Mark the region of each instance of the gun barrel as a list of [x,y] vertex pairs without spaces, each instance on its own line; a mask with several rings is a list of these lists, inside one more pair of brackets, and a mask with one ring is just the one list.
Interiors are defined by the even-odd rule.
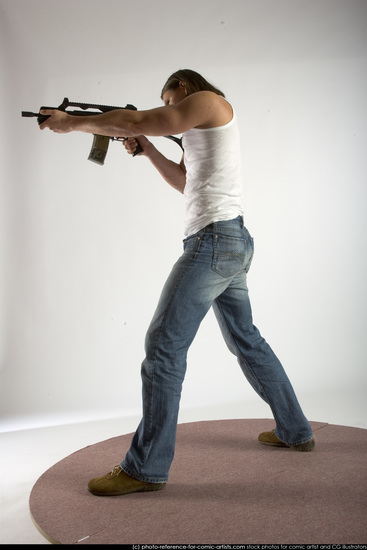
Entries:
[[39,113],[36,113],[28,111],[22,111],[21,114],[22,117],[38,117]]

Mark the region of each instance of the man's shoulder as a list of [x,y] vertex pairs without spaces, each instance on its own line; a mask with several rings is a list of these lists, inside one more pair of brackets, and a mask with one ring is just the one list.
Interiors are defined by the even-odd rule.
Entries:
[[184,101],[198,102],[213,103],[219,103],[223,102],[228,103],[223,96],[221,96],[211,91],[199,91],[191,94],[186,97]]
[[182,133],[194,128],[203,129],[207,129],[225,125],[232,120],[233,116],[232,106],[221,96],[209,91],[200,91],[189,95],[177,104],[170,105],[163,107],[156,111],[159,114],[160,120],[165,122],[164,127],[165,129],[163,134],[148,134],[151,135],[165,135]]
[[200,110],[202,113],[207,112],[207,119],[201,124],[195,127],[203,129],[215,127],[224,125],[231,121],[233,117],[233,110],[231,105],[224,97],[210,91],[200,91],[192,94],[185,99],[189,108],[194,108]]

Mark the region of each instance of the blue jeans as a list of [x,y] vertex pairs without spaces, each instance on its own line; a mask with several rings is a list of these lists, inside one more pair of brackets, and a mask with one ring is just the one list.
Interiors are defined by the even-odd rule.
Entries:
[[131,446],[120,466],[129,476],[146,482],[157,483],[167,481],[174,454],[180,397],[186,369],[187,352],[206,313],[212,306],[228,348],[237,357],[240,367],[253,388],[271,408],[276,424],[276,433],[278,438],[289,445],[300,444],[312,439],[312,430],[301,409],[289,380],[279,360],[253,323],[246,278],[253,256],[253,239],[243,225],[242,216],[233,220],[212,223],[196,234],[190,236],[184,240],[184,252],[174,266],[164,287],[154,316],[146,336],[146,356],[142,364],[143,400],[143,417],[132,440]]

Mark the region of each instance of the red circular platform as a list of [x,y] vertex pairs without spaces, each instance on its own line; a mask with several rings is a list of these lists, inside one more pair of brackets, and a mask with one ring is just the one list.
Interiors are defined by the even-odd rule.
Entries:
[[113,497],[95,497],[87,491],[87,484],[90,479],[107,473],[121,461],[129,447],[132,434],[116,437],[82,449],[60,461],[42,475],[33,488],[30,498],[31,513],[36,526],[50,542],[65,544],[286,544],[363,544],[367,541],[366,507],[367,471],[366,459],[367,430],[315,422],[311,422],[316,438],[316,450],[310,453],[302,453],[263,445],[257,441],[258,433],[274,428],[274,421],[257,419],[196,422],[178,425],[176,453],[170,473],[170,479],[164,491]]

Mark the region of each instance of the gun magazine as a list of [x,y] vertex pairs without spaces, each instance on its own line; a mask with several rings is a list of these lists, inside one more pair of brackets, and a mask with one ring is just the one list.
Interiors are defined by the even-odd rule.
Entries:
[[92,146],[88,159],[93,162],[100,165],[104,165],[105,158],[109,147],[110,137],[97,135],[95,133]]

